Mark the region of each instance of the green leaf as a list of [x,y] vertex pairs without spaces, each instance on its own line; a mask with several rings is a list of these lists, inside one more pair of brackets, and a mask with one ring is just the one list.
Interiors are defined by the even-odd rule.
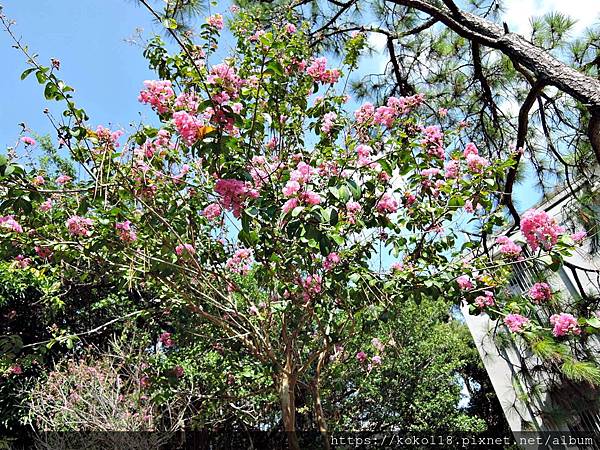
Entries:
[[36,70],[36,68],[34,67],[32,68],[26,69],[21,75],[20,79],[23,80],[27,78],[30,74]]
[[8,159],[6,155],[0,154],[0,166],[6,166],[8,162]]
[[600,319],[597,317],[593,317],[586,319],[587,324],[595,328],[596,328],[600,329]]
[[164,18],[162,22],[164,27],[168,29],[177,29],[178,27],[178,25],[175,19],[171,18]]

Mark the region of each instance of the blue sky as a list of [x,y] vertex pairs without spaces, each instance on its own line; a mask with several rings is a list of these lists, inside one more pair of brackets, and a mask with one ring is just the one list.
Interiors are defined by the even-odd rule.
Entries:
[[[149,112],[138,103],[137,96],[144,80],[153,77],[143,57],[141,47],[126,43],[125,39],[133,35],[137,27],[143,27],[147,33],[160,30],[152,22],[147,12],[130,1],[118,0],[0,0],[6,16],[17,21],[13,30],[33,52],[39,54],[39,61],[45,65],[50,65],[50,58],[57,58],[62,62],[59,76],[76,89],[75,96],[77,103],[86,109],[92,120],[92,124],[106,124],[110,121],[126,130],[129,122],[138,120],[140,111]],[[8,35],[4,31],[0,35],[0,58],[4,67],[2,74],[3,95],[0,104],[0,135],[3,145],[11,145],[20,130],[19,123],[24,122],[39,134],[49,133],[52,129],[42,110],[49,105],[43,96],[43,89],[33,76],[23,81],[19,80],[21,72],[28,67],[22,54],[11,47],[12,43]]]

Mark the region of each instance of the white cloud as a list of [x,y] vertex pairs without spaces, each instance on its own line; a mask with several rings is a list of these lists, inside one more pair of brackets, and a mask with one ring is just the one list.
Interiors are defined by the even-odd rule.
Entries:
[[597,22],[600,16],[600,1],[596,0],[506,0],[504,3],[505,9],[504,19],[508,25],[510,30],[528,37],[531,32],[530,19],[553,11],[560,12],[569,16],[573,19],[577,21],[573,29],[573,34],[578,35],[587,27]]

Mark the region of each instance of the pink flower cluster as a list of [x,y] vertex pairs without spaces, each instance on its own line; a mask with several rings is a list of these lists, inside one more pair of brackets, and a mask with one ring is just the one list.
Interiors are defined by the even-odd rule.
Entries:
[[117,222],[115,225],[119,239],[126,243],[131,243],[137,240],[137,236],[136,232],[132,229],[130,220],[127,220],[122,222]]
[[209,25],[217,29],[218,30],[222,30],[224,26],[224,22],[223,17],[222,15],[217,13],[208,17],[207,18],[206,20]]
[[79,216],[73,215],[66,221],[66,225],[70,234],[76,236],[82,236],[86,237],[91,235],[92,231],[88,228],[94,225],[93,219],[86,218]]
[[495,302],[494,296],[492,292],[490,291],[484,291],[484,295],[482,296],[477,296],[474,301],[475,305],[482,309],[486,307],[487,306],[494,306]]
[[379,163],[373,160],[373,156],[371,154],[373,150],[369,145],[361,144],[356,147],[356,151],[358,156],[358,167],[368,167],[374,170],[378,171],[382,168]]
[[556,243],[560,234],[564,232],[564,228],[558,225],[555,220],[548,215],[545,211],[537,209],[532,209],[525,212],[521,220],[520,229],[532,250],[535,251],[541,246],[546,250],[550,250]]
[[233,272],[239,274],[246,275],[250,271],[250,267],[252,260],[252,251],[248,249],[238,249],[234,254],[226,263],[226,267]]
[[552,294],[551,287],[546,283],[536,283],[530,288],[529,293],[530,298],[535,302],[533,303],[539,304],[547,301],[551,299]]
[[413,109],[419,106],[424,101],[424,94],[417,94],[417,95],[406,97],[389,97],[385,105],[379,106],[376,110],[371,103],[365,103],[354,112],[355,119],[358,124],[366,123],[372,120],[376,124],[383,125],[389,128],[393,126],[394,120],[401,115],[407,114]]
[[558,337],[566,335],[570,333],[577,335],[581,334],[581,330],[578,325],[576,319],[573,315],[566,313],[561,313],[559,314],[555,314],[550,317],[550,322],[554,327],[552,332],[555,337]]
[[340,257],[337,252],[332,252],[327,256],[323,262],[323,267],[325,271],[329,271],[331,270],[338,265],[341,261]]
[[511,257],[517,257],[521,254],[522,248],[506,236],[499,236],[496,240],[496,244],[500,245],[499,250],[502,254]]
[[32,138],[27,136],[25,136],[20,139],[25,145],[31,146],[36,145],[36,143],[35,139]]
[[179,133],[187,145],[192,145],[199,139],[200,130],[204,125],[204,121],[193,115],[183,110],[182,111],[178,111],[173,114],[173,121]]
[[575,243],[578,243],[585,239],[587,236],[587,235],[586,231],[582,230],[571,234],[571,237]]
[[195,254],[197,252],[196,251],[192,244],[186,243],[182,244],[180,244],[175,247],[175,253],[179,256],[186,254],[191,256]]
[[375,111],[375,109],[372,103],[367,102],[362,105],[354,113],[355,119],[358,124],[366,123],[372,119]]
[[96,133],[99,143],[102,145],[113,146],[117,149],[120,145],[118,139],[125,133],[121,130],[112,131],[106,128],[101,125],[97,125]]
[[456,280],[457,283],[462,290],[468,290],[473,289],[474,285],[474,284],[471,279],[468,275],[460,275]]
[[321,127],[321,130],[323,134],[329,135],[335,124],[335,120],[337,119],[337,114],[333,112],[329,112],[324,115],[323,120]]
[[301,286],[303,291],[303,297],[304,301],[308,303],[309,301],[321,292],[322,286],[321,288],[322,281],[321,277],[315,273],[311,275],[307,275],[301,282]]
[[215,192],[219,194],[222,198],[222,204],[224,208],[232,210],[235,217],[239,218],[241,215],[242,208],[245,201],[250,198],[257,198],[259,194],[257,190],[252,188],[248,183],[234,179],[218,179],[215,185]]
[[223,63],[212,66],[209,74],[207,78],[207,84],[220,87],[223,91],[218,94],[216,98],[212,98],[214,102],[221,104],[233,98],[237,98],[239,95],[239,91],[244,83],[242,79],[238,76],[235,68],[225,63]]
[[172,338],[172,334],[168,332],[164,332],[159,336],[159,340],[165,348],[173,347],[174,343],[174,342]]
[[510,330],[511,332],[516,333],[521,333],[526,326],[530,323],[529,319],[519,314],[509,314],[504,318],[504,322]]
[[170,107],[170,102],[175,95],[173,90],[171,81],[167,80],[146,80],[144,83],[145,89],[141,91],[138,100],[142,103],[150,104],[159,114],[163,114],[169,111]]
[[40,175],[36,176],[32,179],[32,185],[36,186],[40,186],[45,184],[46,181],[44,177]]
[[14,263],[15,267],[16,267],[20,269],[24,269],[30,266],[31,262],[31,258],[26,257],[23,255],[19,255],[15,257]]
[[55,181],[58,184],[63,185],[67,183],[72,180],[72,177],[69,176],[64,174],[62,174],[58,176]]
[[21,225],[15,220],[13,215],[10,215],[6,216],[0,217],[0,228],[3,228],[16,233],[22,233],[23,229]]
[[428,154],[432,156],[437,157],[441,159],[445,156],[443,140],[444,136],[441,130],[438,126],[429,126],[422,129],[424,137],[420,143],[425,147]]
[[219,204],[215,202],[210,204],[203,210],[202,215],[208,219],[209,221],[213,221],[219,218],[220,218],[222,210],[220,205]]
[[458,178],[460,169],[460,165],[459,161],[455,160],[451,160],[446,163],[445,162],[444,169],[445,173],[444,175],[446,179],[454,179]]
[[377,203],[376,207],[377,211],[381,214],[385,214],[394,213],[398,210],[398,202],[394,198],[392,194],[386,192],[382,196]]
[[324,56],[319,58],[314,58],[311,63],[306,69],[306,73],[313,78],[314,81],[323,83],[324,84],[331,84],[336,83],[341,75],[340,69],[327,69],[327,60]]
[[361,206],[358,202],[354,201],[350,201],[346,203],[346,205],[347,219],[349,223],[353,224],[356,222],[356,218],[358,214],[362,211],[362,207]]

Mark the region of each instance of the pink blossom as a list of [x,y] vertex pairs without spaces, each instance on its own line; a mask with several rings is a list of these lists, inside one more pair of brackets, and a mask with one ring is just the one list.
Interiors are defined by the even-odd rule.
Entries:
[[371,358],[371,362],[375,365],[381,365],[382,361],[381,357],[377,355],[376,355]]
[[566,313],[562,313],[558,314],[555,314],[550,317],[550,322],[554,327],[552,332],[555,337],[563,336],[571,333],[575,335],[578,335],[582,332],[577,323],[577,319],[573,315]]
[[376,206],[377,211],[382,214],[395,213],[398,209],[398,202],[396,201],[391,193],[384,193],[378,202]]
[[174,342],[172,338],[172,334],[168,332],[164,332],[159,336],[159,340],[163,345],[166,348],[172,347],[174,344]]
[[180,256],[184,254],[184,253],[188,255],[193,255],[197,252],[196,251],[192,244],[187,243],[183,243],[185,244],[180,244],[176,246],[175,251],[178,256]]
[[297,181],[291,180],[289,181],[288,181],[283,189],[283,193],[286,197],[290,197],[296,194],[300,189],[300,185]]
[[445,164],[444,168],[445,174],[445,178],[449,179],[453,179],[458,178],[459,174],[460,166],[459,162],[455,160],[451,160]]
[[377,338],[373,338],[371,341],[371,343],[375,349],[376,349],[381,352],[383,352],[385,348],[385,345]]
[[62,174],[56,178],[55,182],[58,184],[63,185],[67,183],[72,180],[72,177]]
[[9,216],[0,217],[0,228],[3,228],[9,231],[11,231],[17,233],[22,233],[23,229],[21,225],[15,220],[13,215],[7,215]]
[[556,243],[560,234],[564,232],[564,228],[558,225],[555,219],[550,217],[545,211],[537,209],[531,209],[524,213],[521,221],[520,228],[525,238],[533,251],[537,250],[541,246],[546,250],[550,250]]
[[82,236],[86,237],[91,235],[92,231],[88,229],[94,224],[92,219],[82,217],[74,215],[69,218],[66,223],[69,233],[75,236]]
[[223,29],[224,25],[223,16],[220,14],[214,14],[214,15],[207,17],[206,22],[211,26],[219,30]]
[[530,288],[529,293],[530,298],[535,302],[533,303],[539,304],[550,300],[552,295],[552,291],[550,285],[542,282],[543,283],[536,283]]
[[290,179],[298,182],[302,184],[309,182],[312,176],[315,172],[315,169],[308,164],[302,161],[297,164],[297,168],[290,173]]
[[473,289],[474,285],[471,279],[468,275],[462,275],[456,278],[457,283],[462,290],[468,290]]
[[298,199],[294,197],[295,198],[291,198],[285,202],[282,208],[282,213],[286,214],[293,210],[293,209],[299,205],[299,201]]
[[208,219],[210,221],[216,220],[216,219],[220,218],[221,214],[221,206],[217,203],[212,203],[209,205],[203,210],[202,215]]
[[30,266],[31,262],[31,259],[22,255],[17,255],[14,260],[15,266],[21,269],[24,269]]
[[321,130],[324,134],[328,135],[334,127],[336,118],[337,118],[337,114],[333,112],[329,112],[325,114],[323,118],[323,122],[321,126]]
[[133,242],[137,240],[137,236],[136,232],[132,229],[130,220],[125,221],[116,223],[115,226],[119,239],[125,243],[129,243]]
[[323,262],[323,267],[325,271],[329,271],[339,264],[341,260],[338,254],[334,252],[332,252],[327,256]]
[[440,169],[436,168],[429,168],[421,171],[421,176],[426,177],[430,177],[438,175],[440,173]]
[[474,301],[475,305],[482,309],[486,307],[487,306],[494,306],[495,302],[494,296],[492,292],[490,291],[484,291],[484,295],[482,296],[477,296]]
[[178,111],[173,114],[173,121],[179,133],[187,145],[193,145],[198,140],[201,129],[204,125],[202,120],[192,115],[186,111]]
[[322,197],[318,194],[312,191],[308,190],[302,194],[302,200],[304,201],[310,205],[316,205],[321,203],[322,201]]
[[142,103],[150,104],[159,114],[165,114],[169,109],[169,105],[175,94],[172,88],[171,80],[146,80],[144,83],[145,89],[141,91],[138,100]]
[[347,216],[348,220],[349,223],[354,224],[356,220],[356,216],[359,214],[362,209],[361,205],[358,202],[354,201],[350,201],[346,203]]
[[373,119],[373,117],[375,110],[374,106],[370,103],[366,102],[359,109],[354,112],[354,115],[357,123],[361,124]]
[[442,117],[446,117],[448,113],[448,109],[444,108],[439,108],[438,110],[438,114]]
[[284,27],[284,28],[286,32],[291,34],[296,32],[297,30],[295,25],[291,23],[287,23]]
[[388,128],[391,128],[398,114],[397,109],[387,106],[379,106],[375,111],[373,118],[374,123],[385,126]]
[[504,318],[504,322],[510,330],[511,332],[516,333],[521,333],[526,326],[530,323],[529,319],[519,314],[509,314]]
[[19,375],[23,373],[22,367],[20,365],[16,364],[10,366],[8,370],[9,373],[13,375]]
[[441,130],[438,126],[428,126],[423,129],[424,139],[420,142],[426,149],[427,153],[432,156],[442,159],[444,157],[443,134]]
[[362,351],[361,351],[356,354],[356,356],[357,360],[361,363],[364,363],[367,359],[368,357],[366,353]]
[[234,254],[226,263],[226,267],[233,272],[239,274],[246,275],[250,271],[250,267],[252,260],[252,250],[243,248],[237,250]]
[[253,189],[248,183],[239,180],[231,179],[218,179],[215,185],[215,190],[222,198],[221,202],[224,208],[232,210],[235,217],[239,218],[241,215],[242,206],[247,199],[253,198],[257,198],[259,194],[257,190]]
[[50,257],[53,253],[52,249],[48,247],[35,246],[34,249],[36,253],[40,258],[45,259]]
[[181,378],[184,374],[184,368],[179,365],[178,365],[174,367],[172,371],[173,375],[177,378]]
[[22,142],[26,145],[31,146],[36,145],[36,143],[35,139],[32,138],[27,136],[21,137],[21,142]]
[[339,69],[327,69],[327,60],[324,56],[319,58],[314,58],[311,63],[306,69],[306,73],[310,76],[316,81],[325,84],[332,84],[338,81],[338,80],[341,75]]
[[477,148],[475,144],[473,143],[468,143],[465,148],[464,153],[463,151],[463,155],[466,159],[469,155],[478,155],[479,153]]
[[391,266],[391,270],[394,272],[404,271],[404,264],[401,262],[394,262]]
[[464,206],[464,210],[468,213],[473,213],[475,210],[473,204],[471,200],[466,200]]
[[520,246],[507,237],[505,236],[500,236],[496,239],[496,243],[500,245],[499,250],[502,254],[512,257],[520,256],[522,250]]
[[48,199],[41,204],[39,208],[41,212],[47,212],[51,209],[52,209],[53,204],[51,199]]
[[103,145],[113,146],[117,149],[120,145],[117,140],[125,133],[121,130],[112,131],[106,128],[101,125],[98,125],[96,131],[96,135],[100,144]]
[[484,168],[489,165],[489,161],[481,156],[474,154],[469,154],[466,158],[468,168],[471,172],[476,173],[482,173]]
[[303,290],[303,298],[305,302],[309,302],[312,298],[321,292],[321,284],[322,280],[320,276],[316,274],[311,274],[313,275],[308,275],[301,281],[301,285]]
[[570,235],[572,236],[571,237],[575,243],[577,243],[583,240],[587,237],[587,235],[586,231],[582,230]]
[[35,186],[40,186],[45,184],[45,182],[46,182],[44,177],[40,175],[36,176],[32,179],[32,184]]

